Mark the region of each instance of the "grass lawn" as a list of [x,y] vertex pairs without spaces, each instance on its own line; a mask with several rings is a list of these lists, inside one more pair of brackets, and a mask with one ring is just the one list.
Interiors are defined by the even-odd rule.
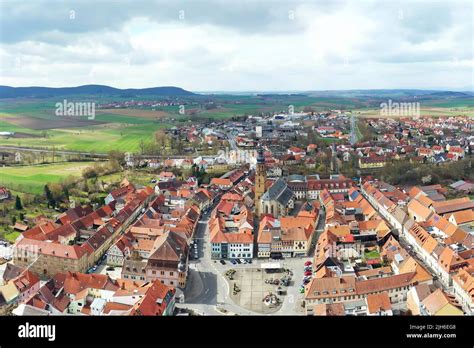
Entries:
[[12,231],[14,232],[7,232],[3,234],[3,238],[9,242],[13,244],[14,243],[16,239],[21,233],[16,231]]
[[364,255],[366,259],[379,259],[380,257],[380,255],[378,251],[375,250],[373,250],[369,252],[366,252]]
[[81,177],[83,169],[93,164],[95,162],[66,162],[64,163],[50,164],[29,166],[7,167],[0,168],[0,186],[5,186],[13,190],[26,193],[41,194],[43,191],[44,185],[48,183],[59,183],[68,176]]

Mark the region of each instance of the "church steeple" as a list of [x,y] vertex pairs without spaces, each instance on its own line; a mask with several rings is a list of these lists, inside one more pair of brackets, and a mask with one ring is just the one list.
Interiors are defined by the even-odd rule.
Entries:
[[258,218],[261,213],[261,198],[265,191],[265,184],[266,176],[265,161],[263,148],[259,145],[257,152],[257,162],[256,166],[255,185],[255,199],[254,197],[255,213]]
[[263,164],[265,163],[264,154],[263,148],[259,146],[258,150],[257,151],[257,164]]

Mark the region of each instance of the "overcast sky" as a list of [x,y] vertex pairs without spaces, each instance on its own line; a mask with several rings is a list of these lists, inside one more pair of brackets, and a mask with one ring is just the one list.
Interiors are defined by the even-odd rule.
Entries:
[[0,84],[15,86],[73,86],[87,84],[104,84],[122,88],[134,87],[177,86],[194,91],[266,91],[353,89],[398,88],[465,89],[474,86],[473,30],[474,0],[420,1],[371,1],[367,0],[335,1],[246,1],[176,0],[160,1],[144,0],[122,1],[115,0],[29,1],[0,0]]

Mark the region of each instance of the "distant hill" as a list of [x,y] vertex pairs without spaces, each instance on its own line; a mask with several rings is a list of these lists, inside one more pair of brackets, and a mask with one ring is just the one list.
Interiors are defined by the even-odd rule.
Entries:
[[342,97],[371,97],[376,98],[399,97],[428,97],[432,98],[439,97],[445,98],[446,97],[458,97],[456,98],[472,97],[473,93],[468,91],[460,92],[451,91],[433,90],[409,89],[375,89],[371,90],[343,90],[313,91],[308,92],[308,95],[319,97],[333,97],[337,96]]
[[471,92],[462,92],[444,91],[440,91],[438,92],[430,93],[429,96],[434,97],[440,97],[444,98],[449,97],[466,98],[470,98],[473,97],[474,94]]
[[120,89],[104,85],[82,85],[84,86],[72,87],[61,87],[57,88],[47,87],[20,87],[0,86],[0,98],[17,98],[21,97],[30,98],[36,98],[59,97],[75,95],[82,95],[107,96],[111,95],[124,96],[150,96],[154,95],[163,96],[188,96],[196,94],[178,87],[169,86],[138,89]]

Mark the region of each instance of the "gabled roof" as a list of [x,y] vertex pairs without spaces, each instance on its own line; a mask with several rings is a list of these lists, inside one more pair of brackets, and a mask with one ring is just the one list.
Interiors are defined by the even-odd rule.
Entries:
[[313,305],[313,312],[315,316],[344,316],[345,314],[345,308],[343,303],[331,303],[327,304],[323,303],[324,304],[317,304]]
[[25,270],[16,278],[12,280],[11,280],[16,287],[20,293],[22,293],[28,290],[40,281],[40,279],[34,274],[30,271],[29,270]]
[[434,202],[433,205],[434,210],[439,214],[445,214],[450,212],[454,212],[463,210],[474,209],[474,201],[470,200],[469,197],[464,197],[462,198],[454,199],[446,201]]
[[472,303],[473,301],[474,303],[474,266],[470,266],[465,268],[460,269],[453,277],[453,280],[460,285],[463,290],[468,294],[470,295]]
[[433,211],[419,202],[417,199],[413,199],[407,204],[408,212],[410,213],[418,216],[420,220],[426,221],[433,213]]
[[176,290],[162,283],[158,280],[154,280],[151,284],[146,290],[145,294],[138,302],[134,304],[129,314],[135,316],[158,316],[163,315],[171,298],[169,297],[174,296],[175,291]]
[[62,258],[77,259],[81,258],[89,252],[86,248],[77,245],[71,246],[58,243],[53,243],[44,241],[40,241],[27,238],[22,238],[16,245],[17,250],[25,250],[26,253],[29,250],[38,250],[41,254],[45,254]]
[[438,289],[432,293],[425,298],[422,303],[425,307],[427,311],[430,315],[436,315],[442,310],[446,310],[446,307],[449,307],[450,312],[458,313],[458,315],[462,315],[463,313],[459,305],[453,297],[449,296],[445,293],[444,293],[442,289]]
[[228,178],[212,178],[210,183],[211,185],[224,186],[232,186],[232,181]]
[[407,273],[414,272],[415,274],[413,281],[416,281],[420,283],[426,282],[432,280],[432,277],[430,273],[412,257],[408,257],[399,267],[399,273]]
[[387,311],[392,309],[389,296],[387,292],[385,291],[383,292],[374,294],[370,294],[367,296],[367,300],[368,312],[371,314],[379,313],[380,312]]
[[172,261],[181,262],[181,256],[187,254],[188,246],[185,238],[174,232],[168,231],[161,236],[156,239],[153,249],[148,259],[158,261],[156,260]]
[[118,285],[110,278],[106,275],[96,274],[88,274],[73,272],[57,273],[52,280],[54,280],[55,288],[58,289],[64,288],[65,293],[70,294],[77,294],[83,290],[91,288],[96,289],[109,290],[113,291],[117,289]]
[[448,246],[446,246],[441,253],[438,261],[442,268],[449,273],[453,270],[453,268],[463,264],[463,263],[468,264],[467,260],[466,260],[461,257],[452,249]]
[[416,273],[410,272],[411,273],[406,273],[395,275],[389,277],[377,278],[366,280],[358,281],[356,284],[356,289],[358,294],[368,294],[374,292],[380,291],[384,291],[392,289],[410,285],[414,282],[413,279]]
[[449,218],[450,220],[454,220],[457,225],[468,223],[470,223],[474,221],[474,209],[469,209],[471,210],[465,210],[454,212],[455,213],[450,214]]
[[24,268],[15,265],[11,263],[7,263],[6,266],[6,267],[3,273],[3,279],[6,283],[7,282],[12,279],[17,278],[24,270]]

